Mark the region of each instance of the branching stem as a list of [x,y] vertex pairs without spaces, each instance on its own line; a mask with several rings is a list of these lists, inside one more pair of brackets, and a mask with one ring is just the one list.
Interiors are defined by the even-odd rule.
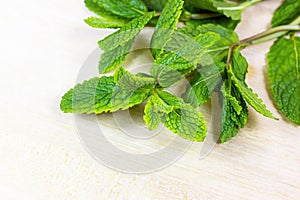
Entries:
[[300,21],[300,15],[298,18],[288,25],[284,25],[276,27],[270,29],[260,33],[247,38],[239,41],[240,42],[233,43],[230,47],[228,53],[227,61],[226,64],[229,65],[232,57],[233,50],[237,47],[246,47],[251,45],[269,41],[276,38],[286,35],[288,32],[293,31],[300,31]]

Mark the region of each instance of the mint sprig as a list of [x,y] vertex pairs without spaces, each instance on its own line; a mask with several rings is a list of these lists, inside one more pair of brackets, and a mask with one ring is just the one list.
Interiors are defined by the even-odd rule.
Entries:
[[[198,107],[202,105],[210,99],[213,93],[218,93],[221,110],[220,143],[226,142],[236,136],[241,128],[245,127],[248,119],[248,106],[265,116],[272,119],[276,119],[256,93],[247,85],[246,80],[248,65],[246,58],[239,52],[251,45],[276,39],[268,54],[268,75],[273,98],[276,105],[283,115],[296,124],[300,125],[300,37],[296,36],[300,29],[300,1],[286,0],[275,12],[271,24],[273,28],[247,38],[240,40],[234,29],[241,19],[241,11],[261,0],[226,1],[220,0],[117,0],[85,0],[86,7],[97,15],[84,20],[87,24],[95,28],[117,28],[120,29],[98,42],[99,46],[104,52],[99,63],[99,73],[105,73],[116,69],[114,76],[105,76],[93,78],[75,86],[64,95],[61,101],[61,110],[67,113],[93,113],[98,114],[127,109],[146,101],[144,112],[144,120],[147,126],[151,130],[157,129],[162,122],[167,128],[184,139],[201,142],[205,139],[207,130],[203,115],[198,111]],[[125,60],[136,37],[144,27],[156,25],[150,43],[154,64],[149,69],[149,74],[133,74],[118,66]],[[185,79],[189,81],[181,97],[169,93],[164,90]]]

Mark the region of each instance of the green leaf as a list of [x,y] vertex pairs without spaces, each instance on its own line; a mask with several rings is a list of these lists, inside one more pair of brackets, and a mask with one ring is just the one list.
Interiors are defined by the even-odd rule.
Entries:
[[227,79],[228,80],[225,80],[221,89],[221,94],[220,94],[222,101],[221,127],[220,142],[223,143],[229,141],[232,137],[236,136],[240,128],[242,128],[245,126],[248,119],[248,110],[245,102],[241,95],[235,87],[236,86],[232,85],[231,80]]
[[205,24],[207,25],[196,26],[198,27],[189,26],[178,29],[181,32],[192,37],[196,36],[202,33],[211,32],[219,34],[221,36],[219,40],[215,42],[212,46],[208,48],[208,52],[212,58],[213,58],[215,63],[218,63],[223,61],[227,56],[229,47],[234,43],[239,41],[239,39],[236,33],[232,30],[226,28],[219,25],[209,24]]
[[147,8],[144,3],[140,0],[95,0],[99,5],[102,5],[105,9],[110,11],[116,15],[126,18],[135,18],[140,16],[147,12]]
[[102,4],[98,4],[96,0],[85,0],[84,3],[85,1],[85,6],[91,11],[100,16],[104,18],[118,18],[118,16],[114,15],[114,14],[107,10],[102,6],[100,5]]
[[146,105],[145,110],[145,114],[144,119],[148,127],[152,130],[157,128],[162,121],[167,128],[181,137],[193,141],[197,141],[199,142],[204,140],[206,136],[206,130],[207,132],[206,124],[202,115],[202,114],[190,105],[183,102],[183,100],[177,97],[166,92],[160,91],[156,91],[158,92],[153,94],[153,95]]
[[147,7],[149,9],[157,11],[162,11],[166,4],[168,0],[142,0]]
[[285,0],[280,7],[276,10],[272,19],[272,27],[276,27],[276,26],[288,24],[296,19],[300,14],[300,1],[298,0]]
[[162,117],[160,113],[156,111],[159,106],[155,103],[154,97],[151,97],[148,101],[145,107],[144,112],[144,120],[149,130],[156,130],[159,126],[161,122],[161,119]]
[[268,75],[270,82],[272,94],[278,107],[281,111],[288,119],[297,124],[300,125],[300,100],[299,102],[300,94],[300,37],[293,37],[290,39],[282,38],[276,41],[274,45],[272,46],[268,55]]
[[[183,78],[183,75],[195,69],[197,64],[201,63],[202,64],[210,58],[207,52],[207,48],[211,46],[218,40],[220,36],[215,33],[208,32],[204,34],[200,34],[194,38],[190,38],[187,42],[181,44],[181,47],[177,49],[166,53],[160,57],[155,60],[155,64],[153,66],[150,70],[151,73],[162,87],[168,87]],[[179,75],[182,74],[182,76]]]
[[164,124],[168,129],[177,134],[181,137],[188,140],[193,141],[201,142],[205,140],[207,128],[206,130],[206,124],[202,115],[202,114],[192,107],[191,105],[187,104],[182,104],[181,108],[175,110],[167,115],[166,120]]
[[221,17],[216,17],[208,19],[204,19],[190,20],[186,22],[185,22],[187,26],[197,27],[198,26],[206,24],[210,24],[219,25],[224,27],[228,29],[234,30],[237,26],[240,21],[241,20],[233,20],[230,18],[223,16],[219,16]]
[[223,14],[228,17],[232,18],[234,20],[240,20],[241,18],[241,14],[242,10],[249,6],[250,3],[239,4],[234,2],[226,2],[219,0],[187,0],[189,3],[197,8],[198,8],[215,12],[218,12]]
[[159,97],[157,93],[153,93],[153,94],[146,104],[144,111],[144,120],[147,126],[150,130],[154,130],[158,128],[163,119],[165,119],[166,115],[167,114],[173,111],[173,106],[170,105],[165,102]]
[[197,8],[204,9],[202,10],[207,10],[216,12],[217,10],[217,9],[214,5],[214,1],[216,0],[186,0],[187,3],[192,5]]
[[233,62],[232,66],[231,64],[232,70],[237,78],[241,81],[245,81],[246,75],[248,71],[248,63],[246,59],[239,51],[239,49],[235,49],[233,52],[232,57],[232,64]]
[[[188,38],[186,42],[178,45],[179,48],[176,47],[172,49],[166,49],[170,52],[167,52],[163,55],[155,60],[156,63],[164,64],[170,66],[174,69],[180,70],[184,70],[192,65],[193,66],[194,66],[200,63],[203,64],[202,60],[206,60],[205,56],[209,56],[207,53],[209,48],[215,44],[220,38],[220,35],[216,33],[211,32],[207,32],[205,33],[201,33],[198,35],[194,37],[190,38]],[[171,39],[177,40],[177,37],[176,39],[172,38]],[[184,38],[187,35],[183,35]]]
[[167,88],[176,83],[182,80],[183,76],[180,72],[175,69],[172,69],[171,67],[160,64],[154,64],[150,69],[151,74],[153,75],[161,87]]
[[[243,97],[251,107],[253,107],[256,111],[265,116],[274,119],[276,119],[271,112],[267,109],[265,104],[263,104],[263,102],[258,96],[256,93],[253,93],[252,89],[250,89],[244,81],[239,80],[237,76],[232,72],[232,69],[231,69],[228,71],[234,84]],[[234,61],[232,65],[235,65]]]
[[233,52],[233,54],[231,64],[229,65],[229,69],[227,70],[228,74],[229,77],[236,88],[236,89],[241,95],[243,99],[245,99],[248,104],[253,107],[256,111],[265,116],[274,119],[276,119],[272,114],[267,108],[266,106],[258,96],[257,94],[253,93],[252,89],[249,88],[245,81],[245,77],[247,72],[248,64],[245,58],[239,53],[238,49]]
[[145,83],[137,82],[134,88],[127,89],[128,85],[124,86],[122,81],[123,77],[126,77],[131,82],[139,78],[131,74],[123,69],[119,69],[123,71],[126,76],[119,76],[119,80],[115,81],[114,76],[95,78],[85,81],[81,84],[77,84],[74,88],[68,91],[62,98],[60,106],[62,111],[66,113],[85,113],[89,114],[93,113],[98,114],[105,112],[114,112],[118,110],[124,110],[139,104],[146,100],[154,87],[154,83],[150,84],[150,82]]
[[121,28],[121,29],[114,33],[108,36],[104,39],[99,41],[98,43],[101,49],[108,51],[117,48],[117,47],[125,44],[136,37],[136,36],[144,27],[150,20],[155,14],[154,12],[149,12],[142,16],[136,18],[131,21]]
[[124,26],[118,31],[110,35],[104,39],[99,42],[99,46],[105,51],[102,55],[99,64],[99,73],[105,73],[111,71],[124,61],[127,54],[128,54],[136,36],[143,28],[155,14],[152,11],[151,13],[147,13],[143,16],[137,18],[128,23]]
[[211,94],[214,90],[220,83],[222,80],[222,76],[220,72],[224,70],[225,64],[221,63],[217,65],[212,65],[204,66],[200,69],[196,71],[189,82],[189,84],[187,84],[185,93],[182,96],[185,102],[189,103],[195,107],[200,106],[208,100],[211,96]]
[[117,69],[114,75],[114,80],[121,89],[128,91],[134,91],[139,88],[143,87],[145,88],[149,87],[149,89],[153,88],[154,86],[154,79],[151,77],[142,77],[137,75],[133,75],[133,74],[127,71],[122,67],[121,67]]
[[126,21],[125,20],[117,19],[115,20],[111,18],[89,17],[90,18],[86,18],[85,21],[88,25],[94,28],[119,28],[125,25],[126,23]]
[[182,12],[183,4],[183,0],[170,0],[166,3],[165,7],[162,12],[156,25],[154,33],[151,40],[151,49],[153,57],[156,58],[161,53],[164,46],[169,40],[171,35],[175,29],[177,24],[179,20],[179,18]]
[[122,46],[118,46],[118,47],[112,50],[106,51],[101,55],[101,58],[99,62],[99,72],[102,73],[106,73],[110,71],[111,71],[117,67],[125,60],[126,56],[129,52],[134,41],[134,39],[132,39],[132,40],[126,43]]
[[94,78],[77,85],[72,89],[67,92],[62,98],[61,105],[61,110],[67,113],[98,113],[110,111],[111,107],[110,102],[115,85],[113,81],[113,77],[103,77],[101,78]]
[[230,2],[214,1],[213,5],[216,7],[218,12],[223,13],[225,16],[229,17],[233,20],[240,20],[241,18],[241,14],[242,12],[246,7],[236,3],[232,2]]

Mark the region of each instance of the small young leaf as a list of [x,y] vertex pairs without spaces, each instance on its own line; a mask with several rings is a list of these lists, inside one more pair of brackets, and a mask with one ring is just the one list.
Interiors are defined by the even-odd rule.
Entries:
[[237,78],[241,81],[244,81],[246,77],[246,75],[248,71],[248,63],[245,57],[240,53],[238,49],[237,49],[233,51],[232,60],[232,70]]
[[231,79],[233,83],[239,92],[249,105],[255,109],[256,111],[265,116],[274,119],[276,119],[273,115],[267,108],[266,106],[256,93],[253,93],[252,89],[249,88],[245,81],[245,76],[247,72],[248,64],[245,58],[244,58],[237,50],[233,52],[233,57],[230,65],[228,71],[229,76]]
[[166,115],[167,114],[173,111],[173,106],[169,105],[160,98],[157,93],[153,93],[153,94],[146,104],[144,111],[145,115],[144,116],[144,120],[147,126],[150,130],[154,130],[158,128],[163,119],[165,119]]
[[211,94],[218,85],[219,85],[222,80],[221,72],[224,70],[225,64],[221,63],[216,66],[217,65],[213,65],[203,66],[201,69],[197,70],[189,82],[186,87],[186,90],[182,97],[185,101],[185,102],[189,103],[195,107],[200,106],[208,100],[211,96]]
[[237,89],[241,94],[243,98],[247,101],[248,104],[252,107],[258,112],[263,115],[272,119],[276,119],[273,115],[266,107],[266,106],[256,93],[253,93],[252,89],[250,89],[244,81],[239,80],[231,70],[227,71],[230,73],[231,77],[232,80]]
[[151,74],[153,75],[161,87],[167,88],[176,83],[182,80],[183,76],[180,72],[175,69],[173,69],[170,67],[165,65],[159,64],[154,64],[150,69]]
[[285,0],[280,7],[276,10],[272,19],[272,27],[276,27],[276,26],[288,24],[297,18],[300,14],[300,1],[298,0]]
[[154,15],[156,13],[152,12],[149,12],[144,15],[134,19],[121,28],[121,29],[114,33],[108,36],[104,39],[99,41],[98,43],[100,48],[107,51],[111,50],[123,45],[129,41],[135,38],[136,36],[144,27]]
[[135,75],[127,71],[122,67],[119,67],[114,74],[114,80],[121,89],[128,91],[134,91],[137,89],[142,87],[145,88],[149,87],[150,89],[154,87],[154,79],[151,77],[143,77]]
[[207,53],[208,49],[212,46],[220,39],[220,35],[216,33],[210,32],[205,32],[207,33],[197,35],[197,36],[190,38],[185,43],[181,44],[180,48],[176,49],[172,49],[172,51],[168,52],[167,52],[163,55],[155,60],[156,63],[164,64],[170,66],[174,69],[181,70],[185,70],[185,69],[190,67],[190,65],[194,66],[200,63],[202,64],[202,62],[201,61],[205,59],[204,56],[209,56]]
[[270,80],[271,84],[271,88],[272,94],[275,100],[278,107],[286,117],[296,124],[300,125],[300,66],[300,37],[294,37],[294,36],[290,39],[282,38],[275,42],[275,43],[271,48],[268,54],[268,76]]
[[151,97],[148,101],[145,107],[144,112],[144,120],[149,130],[156,130],[159,126],[161,122],[161,117],[162,119],[161,113],[160,113],[156,111],[158,106],[155,103],[153,99],[155,97]]
[[228,80],[225,80],[221,89],[222,108],[221,127],[220,142],[223,143],[229,141],[232,137],[236,136],[239,130],[239,129],[244,127],[247,121],[248,117],[248,110],[245,102],[241,95],[233,85],[232,86],[231,80],[227,79]]
[[124,26],[118,31],[110,35],[103,40],[99,41],[99,45],[105,52],[101,55],[101,59],[99,63],[99,73],[105,73],[110,71],[117,67],[117,66],[123,62],[127,54],[128,54],[136,36],[144,27],[154,15],[153,11],[151,13],[146,13],[146,14],[131,21]]
[[202,33],[211,32],[219,34],[221,36],[219,40],[215,42],[215,44],[208,48],[208,52],[212,58],[213,58],[215,63],[217,63],[222,62],[225,57],[227,56],[229,47],[234,43],[239,41],[239,39],[236,33],[232,30],[226,28],[219,25],[209,24],[205,24],[207,25],[203,25],[195,27],[189,26],[178,29],[181,32],[192,37],[196,36]]
[[157,93],[154,93],[150,100],[148,102],[145,108],[145,114],[144,118],[147,125],[151,130],[155,129],[159,126],[160,122],[164,122],[164,124],[168,129],[177,134],[181,137],[193,141],[197,141],[199,142],[204,140],[206,136],[206,130],[207,132],[206,124],[202,115],[202,114],[190,105],[183,102],[183,100],[166,92],[161,91],[157,91]]
[[183,0],[168,0],[162,13],[160,16],[155,28],[155,30],[151,40],[151,49],[153,57],[156,58],[161,53],[164,46],[170,38],[171,35],[175,29],[182,11],[183,4]]
[[140,0],[129,0],[131,1],[125,0],[93,0],[95,1],[99,4],[103,6],[105,9],[110,11],[116,15],[126,18],[135,18],[140,16],[147,12],[147,8],[144,3]]
[[[218,40],[220,36],[214,33],[209,32],[204,34],[200,34],[193,38],[191,38],[181,45],[181,47],[177,49],[170,52],[167,52],[163,55],[155,60],[155,64],[153,66],[150,70],[151,73],[162,87],[168,87],[183,78],[182,75],[180,79],[180,74],[184,75],[185,74],[196,68],[196,65],[205,61],[211,57],[207,53],[207,49],[211,46]],[[172,79],[171,75],[174,75]]]

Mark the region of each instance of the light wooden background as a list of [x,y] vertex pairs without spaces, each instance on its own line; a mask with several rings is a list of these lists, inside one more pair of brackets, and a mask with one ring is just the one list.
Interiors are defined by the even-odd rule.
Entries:
[[[60,97],[73,85],[79,70],[89,53],[95,49],[97,40],[112,32],[107,30],[94,30],[84,24],[83,19],[91,14],[84,8],[83,0],[48,1],[44,0],[29,0],[25,1],[9,1],[1,2],[0,13],[0,59],[1,63],[0,74],[0,199],[143,199],[300,199],[300,128],[284,120],[276,110],[266,87],[265,64],[265,56],[271,43],[263,44],[248,48],[242,53],[249,59],[250,69],[247,82],[264,100],[268,107],[282,120],[276,121],[265,118],[250,110],[250,119],[246,128],[241,131],[237,137],[225,144],[216,146],[210,155],[202,160],[198,159],[200,144],[194,144],[180,160],[166,169],[146,175],[130,175],[117,172],[107,168],[98,163],[85,151],[76,133],[72,115],[66,115],[60,112],[59,107]],[[267,0],[247,10],[244,14],[243,22],[238,28],[239,36],[243,38],[266,29],[271,18],[271,14],[281,1]]]

